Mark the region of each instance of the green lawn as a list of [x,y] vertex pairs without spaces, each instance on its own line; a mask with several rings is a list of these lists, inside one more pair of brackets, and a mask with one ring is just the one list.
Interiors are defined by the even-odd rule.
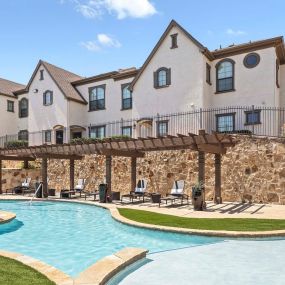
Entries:
[[119,213],[126,218],[138,222],[155,225],[160,225],[164,226],[185,228],[192,229],[210,230],[223,231],[258,231],[281,230],[285,230],[285,220],[263,219],[256,219],[224,218],[220,219],[208,218],[187,218],[155,213],[148,211],[137,210],[125,208],[119,208]]
[[45,276],[33,269],[19,262],[12,259],[0,256],[0,284],[3,285],[54,285],[56,284],[45,277]]

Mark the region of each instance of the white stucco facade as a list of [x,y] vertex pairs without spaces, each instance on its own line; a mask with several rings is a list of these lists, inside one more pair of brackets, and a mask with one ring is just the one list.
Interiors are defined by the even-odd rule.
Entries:
[[[214,130],[218,121],[216,114],[228,113],[235,114],[227,120],[236,120],[237,116],[243,116],[238,121],[232,122],[232,127],[241,130],[257,131],[267,119],[262,113],[255,115],[256,126],[252,126],[247,120],[253,120],[247,114],[247,110],[253,110],[251,106],[258,108],[285,108],[285,62],[283,37],[275,38],[222,49],[211,52],[191,36],[178,24],[172,21],[140,70],[127,71],[123,76],[121,71],[85,78],[78,76],[56,67],[47,70],[44,64],[38,65],[25,91],[15,95],[12,99],[15,103],[15,112],[7,112],[7,97],[0,95],[1,113],[3,118],[0,122],[0,136],[16,134],[20,131],[28,130],[30,144],[46,143],[45,131],[51,131],[51,143],[57,142],[58,132],[63,132],[63,142],[67,142],[70,138],[90,135],[90,128],[94,126],[105,126],[105,136],[122,135],[122,127],[129,127],[133,137],[145,135],[154,136],[158,135],[158,125],[160,121],[166,122],[162,129],[169,134],[195,132],[199,128],[204,128],[208,131]],[[217,64],[224,60],[230,60],[233,64],[233,90],[225,92],[217,92]],[[90,89],[98,86],[105,86],[104,108],[97,110],[90,110]],[[129,83],[132,94],[132,109],[122,110],[122,87]],[[154,73],[164,67],[169,72],[166,86],[158,87],[155,83]],[[244,63],[245,56],[253,52],[259,55],[260,60],[254,68],[247,68]],[[18,104],[24,98],[28,99],[29,103],[28,117],[20,118],[18,114]],[[281,121],[274,114],[268,127],[279,133]],[[48,89],[53,95],[52,104],[47,105],[43,104],[43,95]],[[212,112],[202,118],[200,111],[207,108],[224,108],[216,113]],[[164,115],[189,111],[192,114],[180,120],[178,117]],[[236,110],[225,110],[228,106],[241,107],[238,115]],[[173,35],[176,35],[177,45],[173,48]],[[65,74],[60,72],[66,72],[69,79],[68,83],[64,82]],[[276,62],[280,62],[280,68],[276,68]],[[76,80],[71,81],[73,74]],[[206,77],[209,71],[210,78]],[[151,118],[148,123],[144,121]]]

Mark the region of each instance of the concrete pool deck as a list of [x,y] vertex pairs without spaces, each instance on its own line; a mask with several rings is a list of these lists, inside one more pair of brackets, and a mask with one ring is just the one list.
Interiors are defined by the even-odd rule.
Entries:
[[9,222],[16,218],[16,215],[13,213],[4,211],[0,211],[0,224],[8,223]]
[[[122,203],[118,201],[108,204],[96,202],[91,200],[79,199],[60,199],[57,197],[49,198],[49,201],[57,201],[81,203],[85,204],[94,205],[105,208],[109,210],[113,218],[122,223],[138,227],[164,231],[183,233],[187,234],[211,236],[228,237],[245,237],[249,238],[264,237],[285,237],[285,230],[263,231],[225,231],[203,230],[154,225],[136,222],[137,221],[130,220],[120,215],[118,208],[126,208],[150,211],[157,213],[173,215],[178,217],[207,218],[243,218],[266,219],[285,219],[285,205],[261,204],[242,203],[232,202],[225,202],[222,204],[216,205],[211,202],[207,202],[207,210],[203,211],[194,211],[192,205],[182,205],[178,204],[168,207],[158,207],[158,205],[149,202],[145,203]],[[5,195],[1,195],[0,200],[10,199],[17,200],[26,200],[30,198],[27,196]],[[38,201],[42,199],[34,199]]]

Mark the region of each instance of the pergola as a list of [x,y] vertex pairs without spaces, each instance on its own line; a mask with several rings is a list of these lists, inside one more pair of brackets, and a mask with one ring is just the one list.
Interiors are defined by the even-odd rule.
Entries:
[[[70,189],[74,188],[74,168],[75,160],[82,159],[84,155],[97,154],[106,156],[106,182],[108,185],[108,192],[112,189],[111,181],[112,173],[112,156],[131,157],[131,189],[133,190],[136,186],[136,178],[137,158],[144,157],[146,152],[155,151],[177,150],[188,149],[198,152],[198,182],[204,185],[205,179],[205,153],[215,154],[215,192],[214,199],[215,203],[222,203],[221,192],[221,156],[226,153],[228,147],[232,147],[235,143],[230,135],[216,133],[206,134],[204,130],[200,130],[198,135],[189,133],[188,135],[177,134],[176,136],[154,137],[139,138],[135,139],[129,138],[110,138],[94,140],[88,143],[67,144],[57,145],[45,145],[28,147],[4,149],[0,149],[0,162],[5,159],[16,160],[29,160],[42,159],[42,173],[43,191],[47,192],[47,159],[68,159],[70,162]],[[0,179],[2,178],[0,171]]]

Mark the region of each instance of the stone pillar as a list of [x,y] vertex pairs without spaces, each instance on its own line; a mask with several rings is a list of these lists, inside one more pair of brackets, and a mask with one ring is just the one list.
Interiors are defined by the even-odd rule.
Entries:
[[70,189],[73,190],[75,186],[74,183],[75,185],[74,180],[75,180],[74,178],[75,174],[74,176],[75,170],[75,161],[74,159],[70,159]]
[[110,156],[106,156],[106,182],[108,186],[108,195],[111,195],[112,187],[111,183],[112,177],[112,157]]
[[4,193],[3,192],[2,183],[2,160],[0,160],[0,194]]
[[201,151],[199,151],[198,154],[198,183],[202,186],[202,190],[203,196],[202,195],[203,201],[203,208],[205,208],[205,153]]
[[43,197],[47,197],[48,195],[48,191],[47,174],[47,158],[42,158],[42,176],[43,190],[42,188],[43,192]]
[[214,199],[214,203],[218,204],[222,203],[221,188],[221,154],[215,154],[215,188]]
[[136,187],[136,173],[137,163],[137,159],[136,157],[132,157],[131,160],[131,191],[134,191]]

